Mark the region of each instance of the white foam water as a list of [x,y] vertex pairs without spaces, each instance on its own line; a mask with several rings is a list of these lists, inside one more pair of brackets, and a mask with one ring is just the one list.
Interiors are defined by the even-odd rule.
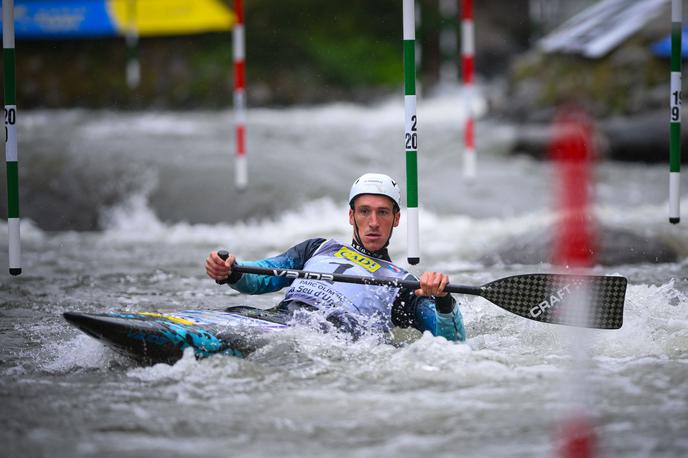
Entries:
[[[260,350],[245,359],[221,356],[198,361],[188,352],[177,364],[140,367],[66,324],[60,314],[65,311],[218,309],[233,305],[274,306],[282,295],[243,296],[206,278],[202,262],[211,250],[226,247],[243,259],[268,258],[309,237],[351,238],[345,199],[351,179],[369,169],[403,175],[402,164],[378,153],[400,149],[402,106],[397,102],[377,107],[333,106],[249,112],[253,138],[254,191],[241,196],[226,190],[227,156],[231,139],[219,140],[231,122],[230,112],[185,114],[183,121],[173,113],[37,112],[25,117],[36,134],[26,148],[48,148],[59,135],[49,131],[51,124],[74,132],[70,155],[123,158],[138,169],[151,169],[152,181],[98,210],[102,231],[45,231],[28,218],[22,221],[24,274],[19,278],[0,277],[1,391],[4,395],[0,434],[8,456],[144,456],[309,456],[364,457],[475,456],[514,457],[553,456],[558,421],[572,407],[570,381],[578,376],[602,456],[674,457],[688,455],[688,403],[688,264],[685,225],[666,224],[666,197],[658,190],[664,167],[602,163],[596,214],[602,223],[653,239],[662,237],[674,244],[679,255],[675,262],[594,267],[594,275],[623,275],[629,279],[622,329],[576,333],[572,343],[586,343],[586,358],[577,371],[570,336],[559,326],[536,323],[511,314],[481,298],[458,296],[469,338],[461,345],[410,330],[395,329],[391,342],[370,335],[356,342],[303,325],[270,338]],[[420,156],[424,205],[420,211],[422,262],[418,270],[443,270],[457,283],[479,285],[504,276],[552,269],[552,265],[483,265],[479,258],[512,237],[544,230],[556,217],[547,204],[549,165],[523,158],[502,157],[482,145],[478,182],[471,185],[458,182],[458,146],[461,104],[447,99],[419,108],[424,146]],[[405,265],[406,212],[389,248],[393,258]],[[194,207],[207,206],[211,214],[220,203],[228,218],[194,219]],[[7,244],[6,223],[0,221],[0,244]],[[495,141],[485,129],[478,145]],[[249,217],[240,219],[234,209],[243,205]],[[199,179],[202,199],[190,193]],[[352,134],[363,146],[350,151]]]

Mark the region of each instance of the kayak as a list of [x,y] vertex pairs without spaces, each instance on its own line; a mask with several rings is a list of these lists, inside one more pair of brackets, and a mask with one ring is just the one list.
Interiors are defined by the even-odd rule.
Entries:
[[[223,311],[199,310],[187,310],[165,314],[153,312],[98,313],[65,312],[63,317],[71,324],[120,352],[147,363],[172,363],[181,358],[185,349],[191,347],[198,358],[221,354],[243,357],[264,345],[266,334],[287,330],[291,316],[289,312],[242,307],[233,307]],[[602,329],[620,329],[623,323],[623,313],[627,282],[627,278],[615,276],[595,276],[552,274],[526,274],[503,278],[478,287],[447,284],[446,291],[480,296],[516,315],[539,322]],[[293,270],[256,268],[251,266],[235,266],[236,271],[259,274],[367,284],[388,284],[391,280]],[[417,288],[418,282],[393,280],[391,286]],[[583,297],[589,302],[587,310],[576,306],[575,298]]]
[[97,313],[66,312],[62,315],[72,325],[118,352],[145,364],[165,363],[172,364],[181,358],[186,348],[192,348],[197,359],[217,354],[244,357],[263,345],[267,334],[286,330],[290,315],[272,310],[265,310],[249,307],[233,307],[225,310],[185,310],[168,313],[146,312],[119,312]]

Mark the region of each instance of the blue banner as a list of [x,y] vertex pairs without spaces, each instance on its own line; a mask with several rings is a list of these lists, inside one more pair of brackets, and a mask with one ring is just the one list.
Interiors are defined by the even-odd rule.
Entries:
[[69,1],[31,0],[20,0],[15,2],[14,12],[15,16],[15,37],[20,38],[77,38],[99,36],[113,36],[118,35],[118,31],[109,14],[106,0],[73,0]]
[[80,38],[124,35],[128,29],[132,29],[141,36],[179,35],[217,31],[226,31],[231,29],[236,20],[234,15],[221,0],[15,0],[14,12],[15,20],[15,38],[22,39]]

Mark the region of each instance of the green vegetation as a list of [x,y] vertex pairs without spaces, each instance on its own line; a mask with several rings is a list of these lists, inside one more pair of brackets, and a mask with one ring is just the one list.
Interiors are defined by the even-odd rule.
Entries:
[[522,88],[539,88],[534,92],[528,92],[530,110],[534,111],[573,101],[587,105],[597,116],[605,117],[611,115],[629,115],[655,108],[663,108],[666,104],[668,64],[667,60],[654,57],[651,53],[648,42],[635,38],[629,40],[606,56],[599,59],[589,59],[576,54],[543,54],[534,52],[517,60],[512,67],[510,83],[512,94],[520,94]]
[[[251,105],[321,102],[338,98],[365,101],[371,94],[388,92],[399,88],[402,80],[402,4],[396,0],[353,0],[346,2],[323,2],[319,0],[251,0],[246,3],[247,96]],[[114,109],[220,107],[232,106],[232,32],[192,36],[145,38],[140,40],[139,52],[142,80],[139,88],[131,92],[127,87],[125,79],[126,48],[123,38],[51,41],[17,41],[18,102],[23,107],[98,107]]]

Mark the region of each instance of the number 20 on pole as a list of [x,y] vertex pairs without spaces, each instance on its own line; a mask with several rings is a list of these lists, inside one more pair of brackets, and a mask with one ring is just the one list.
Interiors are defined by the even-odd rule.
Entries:
[[5,142],[7,142],[9,138],[8,127],[9,126],[11,125],[15,125],[16,121],[16,110],[12,108],[8,109],[6,107],[4,111],[5,115]]
[[416,129],[417,122],[417,118],[415,114],[411,118],[412,123],[411,128],[411,133],[407,132],[405,135],[406,143],[406,150],[417,150],[417,132],[416,134],[417,128]]

